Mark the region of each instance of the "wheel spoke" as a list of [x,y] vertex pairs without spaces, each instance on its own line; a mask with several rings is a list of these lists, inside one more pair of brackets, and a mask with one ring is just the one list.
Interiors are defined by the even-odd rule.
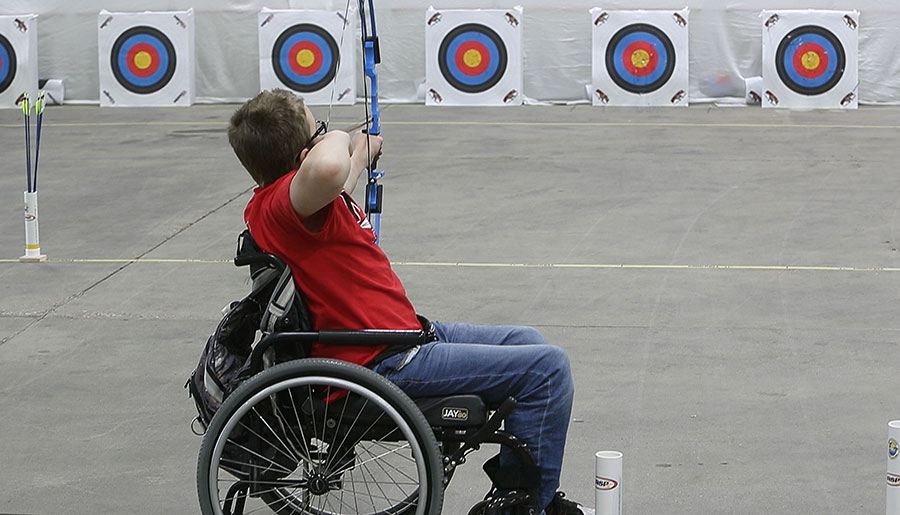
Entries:
[[394,386],[367,369],[323,359],[303,359],[273,366],[251,378],[228,398],[212,422],[203,443],[198,471],[202,513],[208,515],[229,509],[249,514],[270,512],[280,515],[386,515],[439,513],[442,495],[440,458],[432,430],[414,404]]

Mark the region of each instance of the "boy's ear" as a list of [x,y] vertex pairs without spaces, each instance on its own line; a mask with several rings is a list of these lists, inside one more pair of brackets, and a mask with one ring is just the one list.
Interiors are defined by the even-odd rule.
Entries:
[[297,165],[299,168],[299,166],[308,154],[310,150],[309,148],[306,148],[302,150],[298,156]]

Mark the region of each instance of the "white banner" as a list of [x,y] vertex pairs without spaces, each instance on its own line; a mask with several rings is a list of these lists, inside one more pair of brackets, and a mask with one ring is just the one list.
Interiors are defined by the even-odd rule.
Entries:
[[[900,39],[900,3],[881,0],[784,0],[764,2],[757,0],[695,0],[675,3],[665,0],[566,0],[516,0],[523,6],[528,30],[523,36],[523,90],[531,100],[571,102],[588,101],[592,79],[592,33],[587,11],[597,4],[608,10],[669,9],[690,5],[689,102],[712,102],[744,103],[750,79],[762,76],[762,35],[760,9],[795,9],[860,10],[859,41],[859,103],[871,105],[900,104],[900,59],[895,58]],[[197,102],[241,102],[259,92],[258,14],[261,8],[345,10],[346,1],[248,0],[198,0],[191,2],[197,20]],[[96,24],[98,4],[90,2],[61,2],[57,0],[3,0],[0,4],[0,15],[39,14],[40,78],[65,80],[66,103],[97,103],[100,97],[97,52],[89,50],[97,45]],[[382,59],[378,69],[380,94],[382,102],[425,102],[426,62],[422,20],[427,3],[416,0],[378,0],[375,7]],[[454,0],[453,9],[502,8],[503,3],[478,0]],[[172,1],[148,0],[139,4],[142,9],[161,11],[172,9]],[[362,91],[362,76],[357,70],[356,91]]]

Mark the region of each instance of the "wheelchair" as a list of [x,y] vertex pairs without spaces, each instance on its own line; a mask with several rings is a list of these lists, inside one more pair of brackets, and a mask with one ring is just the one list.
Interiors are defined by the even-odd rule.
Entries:
[[526,444],[500,427],[517,402],[511,397],[493,407],[474,394],[412,399],[391,382],[366,367],[332,359],[311,358],[307,355],[313,341],[331,345],[354,344],[390,345],[404,350],[426,342],[427,331],[345,330],[312,330],[303,301],[284,262],[259,250],[246,229],[239,238],[235,266],[249,266],[254,288],[243,301],[253,304],[254,341],[238,387],[228,394],[205,428],[198,460],[197,487],[203,515],[234,515],[264,512],[309,515],[433,515],[441,513],[444,490],[459,465],[484,444],[498,444],[509,451],[519,464],[501,467],[498,453],[483,466],[492,484],[486,496],[472,507],[468,515],[537,515],[538,468]]

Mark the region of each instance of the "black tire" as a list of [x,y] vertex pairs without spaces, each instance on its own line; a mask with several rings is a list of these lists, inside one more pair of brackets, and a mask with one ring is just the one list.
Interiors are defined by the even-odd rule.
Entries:
[[[198,460],[197,483],[202,514],[219,515],[233,511],[253,512],[266,506],[280,514],[329,515],[359,514],[378,515],[439,515],[443,498],[443,472],[435,436],[419,409],[399,388],[371,370],[343,361],[323,359],[303,359],[277,365],[254,376],[228,397],[211,421],[203,440]],[[329,389],[330,402],[323,402],[324,390]]]
[[485,511],[489,501],[482,500],[475,504],[469,511],[466,515],[483,515]]

